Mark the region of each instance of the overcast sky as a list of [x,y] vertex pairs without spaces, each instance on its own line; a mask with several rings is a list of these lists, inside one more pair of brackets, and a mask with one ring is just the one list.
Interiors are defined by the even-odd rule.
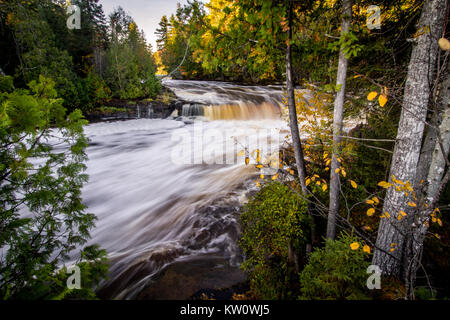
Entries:
[[140,29],[144,31],[147,40],[152,46],[154,50],[156,47],[156,37],[154,33],[157,28],[162,16],[165,15],[169,16],[176,12],[177,3],[186,4],[188,0],[100,0],[104,10],[106,17],[116,8],[120,6],[134,19]]

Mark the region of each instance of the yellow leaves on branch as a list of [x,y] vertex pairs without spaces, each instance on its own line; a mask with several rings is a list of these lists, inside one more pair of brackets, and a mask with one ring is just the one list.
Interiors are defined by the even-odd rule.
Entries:
[[403,211],[401,210],[398,215],[397,217],[398,221],[400,221],[406,216],[408,215]]
[[382,181],[378,183],[378,186],[382,187],[386,189],[392,186],[392,184],[385,181]]
[[369,101],[373,101],[378,95],[378,92],[372,91],[374,92],[370,92],[367,97],[367,98]]
[[379,100],[379,105],[382,107],[384,107],[388,101],[388,99],[386,95],[382,94],[379,97],[378,102]]
[[398,244],[394,243],[391,243],[390,247],[391,245],[391,247],[389,251],[392,252],[395,250],[395,246]]
[[378,95],[378,102],[381,107],[384,107],[388,101],[387,93],[387,89],[386,87],[383,89],[384,93],[380,93],[379,97],[378,94],[378,92],[374,91],[370,92],[367,97],[367,99],[372,102]]
[[359,249],[360,246],[358,242],[355,242],[351,244],[350,245],[351,250],[355,250]]
[[[360,248],[360,244],[358,242],[354,242],[350,244],[350,246],[351,250],[358,250]],[[362,249],[363,249],[363,252],[370,254],[371,250],[371,249],[368,245],[364,245]]]
[[[359,249],[361,246],[358,242],[354,242],[350,244],[350,249],[354,251]],[[363,248],[363,252],[370,254],[371,250],[370,246],[369,246],[365,244],[364,246],[363,244],[362,250]]]
[[389,219],[390,218],[390,214],[386,211],[382,216],[379,217],[381,218],[385,218]]

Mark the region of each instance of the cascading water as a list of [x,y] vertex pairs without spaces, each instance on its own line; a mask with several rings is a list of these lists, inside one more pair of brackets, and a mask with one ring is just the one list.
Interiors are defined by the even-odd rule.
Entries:
[[[251,178],[256,174],[252,166],[245,166],[244,158],[238,155],[245,145],[255,149],[261,139],[276,140],[281,130],[286,130],[286,124],[279,118],[282,90],[276,87],[247,87],[215,82],[178,81],[170,80],[164,84],[172,89],[179,98],[192,103],[182,109],[184,116],[205,115],[191,124],[186,124],[182,121],[153,119],[140,119],[87,125],[85,131],[91,141],[87,151],[89,158],[87,172],[91,179],[83,190],[83,200],[91,212],[97,215],[98,220],[90,241],[106,249],[110,258],[110,279],[102,283],[100,291],[104,297],[127,299],[138,297],[142,290],[152,285],[153,278],[158,272],[176,262],[185,261],[197,257],[220,257],[232,266],[237,266],[242,260],[237,244],[239,234],[238,215],[239,206],[245,201],[245,193],[253,186]],[[226,158],[235,160],[231,162],[220,161]],[[267,154],[274,150],[261,150]]]

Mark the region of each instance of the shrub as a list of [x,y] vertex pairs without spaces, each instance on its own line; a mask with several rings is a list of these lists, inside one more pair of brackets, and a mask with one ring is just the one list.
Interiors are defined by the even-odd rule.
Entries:
[[366,272],[370,263],[365,260],[366,253],[360,247],[354,251],[349,245],[356,242],[360,243],[356,237],[344,233],[338,240],[326,240],[325,247],[314,250],[310,257],[309,262],[302,271],[300,275],[301,294],[300,299],[367,299],[368,297],[365,292],[365,285],[368,275]]
[[291,287],[292,283],[298,282],[297,274],[288,259],[289,243],[293,246],[294,250],[299,252],[305,246],[309,233],[311,220],[307,212],[306,202],[298,195],[281,183],[275,182],[263,187],[249,202],[244,208],[241,217],[241,224],[244,231],[240,240],[240,245],[246,256],[246,260],[241,267],[249,273],[251,289],[258,298],[267,299],[286,299],[295,297],[292,292],[296,289]]

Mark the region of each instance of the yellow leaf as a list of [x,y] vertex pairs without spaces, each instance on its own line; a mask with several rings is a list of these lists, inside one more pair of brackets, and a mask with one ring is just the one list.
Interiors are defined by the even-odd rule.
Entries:
[[263,168],[263,165],[260,164],[255,167],[259,169]]
[[367,215],[370,216],[371,216],[375,213],[375,209],[373,208],[369,208],[367,211]]
[[378,93],[374,91],[372,92],[370,92],[367,97],[367,99],[370,101],[372,101],[377,97]]
[[382,187],[387,189],[388,188],[392,186],[393,185],[385,181],[382,181],[378,183],[378,186]]
[[245,160],[245,164],[248,165],[249,163],[249,157],[246,157]]
[[368,245],[364,245],[363,250],[365,252],[370,254],[371,250],[369,246]]
[[326,166],[330,165],[331,161],[330,159],[326,161]]
[[380,216],[380,218],[390,218],[390,214],[386,211],[383,215]]
[[393,252],[395,249],[396,248],[392,248],[391,247],[390,252]]
[[386,104],[388,100],[387,96],[383,94],[382,93],[379,97],[378,102],[379,100],[379,105],[382,107],[384,107]]
[[311,179],[308,178],[305,183],[307,187],[311,182]]
[[437,234],[435,234],[435,237],[438,239],[440,239],[440,236]]
[[326,159],[328,157],[328,153],[326,153],[323,155],[323,159]]
[[260,187],[260,182],[256,182],[256,186],[259,187]]
[[403,217],[407,215],[404,211],[401,210],[399,213],[400,214],[398,215]]
[[440,38],[438,42],[438,43],[440,47],[443,51],[450,51],[450,41],[448,39],[444,38]]
[[438,225],[442,227],[443,225],[443,224],[440,218],[437,218],[437,223],[440,224]]
[[292,175],[294,175],[294,170],[290,169],[289,168],[289,173]]
[[328,187],[327,188],[327,184],[324,184],[322,187],[322,191],[325,192],[326,191]]
[[239,151],[238,156],[241,157],[245,155],[245,151],[244,150],[240,150],[242,151]]
[[346,178],[346,171],[342,168],[341,172],[344,178],[345,176]]
[[408,205],[412,207],[416,207],[417,206],[416,203],[410,201],[409,203],[408,201]]
[[374,204],[375,202],[374,201],[369,199],[370,200],[366,200],[366,203],[369,204]]
[[341,168],[337,168],[336,170],[335,168],[335,173],[339,173],[340,169]]
[[379,202],[379,199],[377,197],[373,197],[372,199],[378,206]]
[[260,179],[264,179],[264,174],[261,174],[260,177]]
[[352,186],[352,187],[356,189],[358,185],[357,184],[355,181],[351,180],[350,181],[350,182]]
[[272,180],[274,180],[278,179],[278,173],[276,174],[273,176],[272,175]]
[[325,167],[325,171],[329,171],[330,169],[328,166],[326,169]]
[[355,243],[350,244],[350,248],[353,250],[357,250],[360,246],[358,242],[353,242]]

